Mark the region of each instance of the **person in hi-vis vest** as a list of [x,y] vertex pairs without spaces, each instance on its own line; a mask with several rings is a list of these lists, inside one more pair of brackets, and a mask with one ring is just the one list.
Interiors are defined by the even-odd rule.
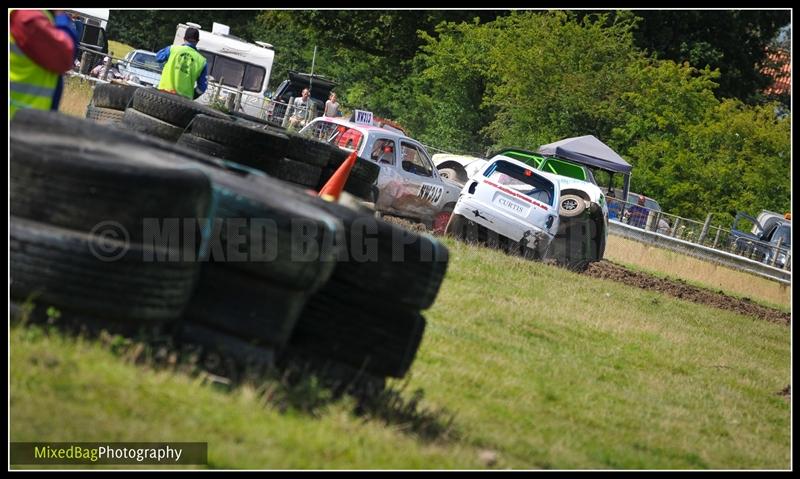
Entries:
[[77,35],[72,19],[64,13],[55,14],[51,11],[14,9],[9,12],[9,121],[20,108],[31,108],[43,110],[58,110],[61,94],[63,90],[63,80],[61,76],[72,68],[76,53]]
[[178,46],[169,46],[157,52],[156,59],[160,64],[166,62],[163,69],[158,89],[183,96],[191,100],[197,98],[205,92],[207,87],[207,62],[205,57],[198,51],[196,46],[199,40],[199,30],[189,26],[184,35],[185,44]]

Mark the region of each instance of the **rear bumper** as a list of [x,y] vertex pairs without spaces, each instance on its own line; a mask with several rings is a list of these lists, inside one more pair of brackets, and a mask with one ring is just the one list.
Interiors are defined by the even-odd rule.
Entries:
[[519,243],[523,238],[527,238],[529,242],[533,243],[534,238],[539,238],[540,243],[543,241],[549,243],[554,236],[540,226],[515,218],[482,203],[475,201],[470,197],[461,196],[454,209],[453,213],[458,214],[488,229]]

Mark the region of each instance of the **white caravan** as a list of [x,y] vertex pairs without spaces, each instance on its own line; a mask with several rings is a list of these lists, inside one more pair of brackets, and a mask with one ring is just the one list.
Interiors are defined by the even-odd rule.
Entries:
[[213,102],[216,94],[216,100],[229,104],[228,95],[236,95],[240,87],[242,93],[241,104],[236,104],[236,110],[255,116],[262,117],[265,106],[265,98],[275,53],[271,44],[261,42],[251,43],[229,34],[229,26],[214,23],[211,31],[203,30],[200,25],[194,23],[178,24],[174,45],[183,45],[186,28],[193,27],[199,29],[200,37],[197,46],[198,51],[206,57],[208,64],[209,85],[207,91],[196,101],[206,104]]

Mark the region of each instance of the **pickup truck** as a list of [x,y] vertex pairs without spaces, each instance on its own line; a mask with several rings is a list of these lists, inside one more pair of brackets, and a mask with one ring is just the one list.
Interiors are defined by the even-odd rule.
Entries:
[[[730,247],[733,252],[749,257],[755,260],[781,268],[785,267],[790,255],[791,243],[791,220],[772,219],[765,227],[757,219],[743,212],[738,212],[731,228]],[[741,226],[742,221],[753,225],[752,229]]]
[[377,163],[381,169],[376,184],[378,192],[375,202],[376,211],[421,222],[438,233],[443,233],[458,198],[462,186],[442,177],[435,167],[425,147],[396,128],[373,123],[371,119],[363,122],[353,122],[337,117],[317,117],[302,129],[299,134],[332,144],[346,151],[355,151],[359,157]]
[[156,62],[156,53],[151,51],[143,50],[134,50],[127,53],[118,66],[119,71],[124,75],[126,80],[145,86],[156,87],[159,85],[163,65]]

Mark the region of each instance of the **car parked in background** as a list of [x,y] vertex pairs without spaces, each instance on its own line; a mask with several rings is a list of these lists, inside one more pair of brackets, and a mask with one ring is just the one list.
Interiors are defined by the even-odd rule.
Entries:
[[[738,212],[731,227],[730,246],[733,252],[746,256],[758,261],[774,265],[781,268],[785,267],[791,248],[791,221],[784,219],[771,220],[766,227],[755,218],[743,212]],[[756,228],[756,234],[751,233],[750,223]]]
[[123,57],[122,61],[117,64],[117,68],[126,80],[145,86],[157,87],[160,81],[163,65],[156,61],[156,53],[151,51],[143,50],[134,50],[129,52]]
[[422,222],[437,231],[443,232],[461,190],[460,185],[442,178],[433,164],[425,147],[396,128],[385,128],[371,122],[356,123],[341,118],[317,117],[298,133],[336,146],[347,151],[355,151],[359,157],[380,165],[380,171],[377,181],[378,193],[374,208],[382,213],[403,217]]

